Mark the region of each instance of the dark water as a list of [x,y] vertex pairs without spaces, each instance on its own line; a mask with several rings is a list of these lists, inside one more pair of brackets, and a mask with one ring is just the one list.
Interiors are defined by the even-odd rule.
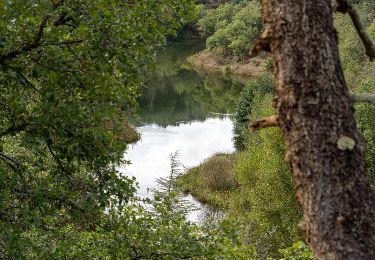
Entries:
[[[179,151],[179,159],[184,169],[196,166],[215,153],[224,152],[230,153],[234,151],[232,140],[233,134],[233,124],[230,116],[219,116],[213,113],[229,114],[234,112],[236,101],[243,86],[239,83],[213,75],[204,75],[190,69],[186,64],[186,58],[199,50],[203,46],[193,43],[191,44],[171,44],[159,53],[159,60],[156,73],[146,82],[143,97],[139,100],[141,111],[138,130],[142,137],[140,141],[128,150],[124,157],[133,163],[125,166],[122,170],[128,175],[136,177],[140,187],[139,194],[147,196],[148,188],[155,188],[157,178],[168,176],[170,171],[170,154]],[[190,219],[196,220],[201,214],[213,213],[202,210],[191,215]]]

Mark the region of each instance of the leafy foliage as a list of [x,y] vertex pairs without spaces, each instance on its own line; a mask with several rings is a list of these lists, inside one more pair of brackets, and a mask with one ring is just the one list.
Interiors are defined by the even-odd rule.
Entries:
[[233,56],[240,60],[246,58],[251,47],[255,40],[259,35],[263,27],[259,7],[259,3],[256,1],[247,1],[247,3],[226,3],[215,9],[207,10],[205,15],[198,22],[198,27],[202,33],[203,36],[207,38],[206,45],[208,49],[218,51],[223,54],[229,56]]
[[265,74],[252,80],[243,90],[238,100],[237,107],[235,112],[234,121],[234,135],[233,139],[234,145],[237,151],[245,150],[246,146],[246,137],[249,130],[249,125],[250,121],[249,118],[251,110],[253,99],[256,92],[264,93],[272,92],[274,83],[270,76]]
[[313,255],[313,254],[309,248],[304,242],[300,241],[296,242],[292,246],[285,249],[279,249],[279,250],[282,255],[282,260],[311,260],[315,259]]
[[[200,200],[214,207],[226,210],[228,220],[239,220],[246,224],[241,234],[242,240],[255,248],[257,259],[265,259],[269,257],[282,257],[278,249],[287,247],[296,241],[303,239],[303,236],[297,225],[301,221],[302,214],[299,204],[295,199],[294,184],[289,168],[284,160],[285,150],[280,129],[265,129],[258,133],[248,131],[242,135],[245,145],[245,149],[233,155],[216,155],[190,171],[179,179],[182,188]],[[269,87],[261,80],[257,83],[253,82],[252,86],[258,86],[258,90],[251,88],[251,104],[247,109],[246,117],[248,121],[268,116],[274,113],[271,105],[273,96],[269,93],[261,93],[260,91],[268,92]],[[219,183],[221,187],[230,187],[225,189],[212,189],[207,181],[207,175],[213,175],[220,176],[223,168],[227,170],[229,166],[228,172],[233,171],[235,179],[238,183],[233,190],[231,182],[222,177]],[[222,163],[231,159],[232,163],[223,167]],[[220,183],[226,181],[226,185]]]
[[[258,133],[250,132],[247,135],[247,144],[246,149],[238,155],[235,170],[236,177],[242,188],[242,199],[238,202],[248,209],[245,216],[247,224],[249,223],[249,229],[248,238],[255,247],[257,252],[258,257],[263,259],[269,256],[278,257],[277,249],[287,247],[295,241],[300,240],[302,236],[301,232],[297,226],[302,216],[300,207],[295,199],[294,184],[289,168],[284,160],[285,148],[280,131],[277,127],[263,130]],[[274,114],[271,103],[272,103],[272,95],[268,94],[265,95],[257,93],[254,97],[250,115],[250,121]]]
[[108,220],[104,210],[111,206],[121,209],[130,199],[135,190],[134,181],[118,174],[115,167],[124,162],[123,157],[127,139],[135,134],[123,133],[129,130],[126,120],[127,114],[132,113],[136,107],[136,97],[141,93],[138,88],[147,72],[153,65],[155,58],[155,48],[165,43],[165,36],[172,33],[195,12],[193,1],[145,1],[105,1],[42,0],[38,1],[1,1],[0,9],[4,18],[0,22],[0,217],[0,258],[32,258],[34,253],[57,240],[64,240],[65,236],[57,230],[66,228],[79,232],[89,232]]

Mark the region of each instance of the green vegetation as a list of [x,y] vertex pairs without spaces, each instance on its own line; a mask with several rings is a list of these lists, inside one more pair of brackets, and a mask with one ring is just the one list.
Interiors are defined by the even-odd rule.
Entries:
[[[266,63],[267,73],[254,79],[244,88],[237,104],[234,127],[236,154],[217,154],[181,177],[173,157],[170,178],[160,180],[161,187],[152,198],[142,199],[135,196],[136,182],[120,174],[116,168],[127,161],[123,156],[128,144],[138,141],[139,135],[127,121],[138,107],[137,101],[145,108],[142,115],[144,121],[168,125],[191,119],[204,119],[208,112],[229,113],[234,106],[240,84],[214,77],[203,77],[180,66],[175,67],[176,57],[162,56],[155,78],[150,79],[142,97],[140,87],[155,64],[157,50],[166,43],[166,36],[176,35],[176,30],[196,19],[197,7],[194,0],[81,1],[67,0],[42,0],[38,1],[1,1],[0,8],[3,18],[0,23],[0,259],[254,259],[278,258],[289,259],[314,259],[298,227],[302,214],[295,197],[294,184],[284,157],[285,149],[279,128],[267,129],[258,133],[248,132],[248,123],[255,119],[274,114],[272,107],[272,79],[268,74],[272,64],[269,58]],[[215,9],[203,10],[197,26],[206,41],[206,47],[219,55],[242,61],[247,59],[249,50],[262,29],[261,17],[257,1],[212,1],[201,1],[211,7],[221,4]],[[341,55],[347,83],[352,92],[375,92],[375,66],[366,59],[361,43],[347,16],[337,15],[335,21],[339,34]],[[202,202],[225,211],[227,217],[216,225],[199,226],[186,220],[186,208],[177,194],[175,173],[179,176],[176,183],[187,193],[191,193]],[[358,125],[367,143],[367,159],[370,177],[375,191],[375,107],[367,104],[357,104],[355,108]],[[367,31],[375,38],[375,5],[372,0],[354,1],[363,19]],[[148,118],[147,113],[156,107],[158,112],[156,117]],[[231,66],[224,65],[223,73],[227,76],[232,73]],[[188,87],[195,81],[195,88]]]
[[254,96],[256,93],[260,93],[264,94],[269,93],[273,91],[274,85],[273,80],[269,74],[263,74],[265,75],[256,78],[251,81],[242,91],[237,103],[237,106],[234,118],[234,136],[233,140],[235,148],[239,151],[245,149],[247,145],[247,140],[246,136],[249,131],[249,125],[250,121],[249,114],[251,110]]
[[204,38],[207,38],[206,45],[208,49],[219,53],[225,56],[234,56],[236,59],[241,60],[248,57],[249,51],[252,45],[262,30],[262,21],[259,4],[257,1],[246,1],[239,3],[231,2],[220,5],[217,9],[207,9],[202,18],[198,22],[198,28]]
[[292,246],[285,249],[280,249],[279,251],[282,255],[282,259],[285,260],[313,260],[315,259],[312,252],[310,251],[308,246],[304,243],[301,241],[295,242]]
[[[346,79],[350,90],[355,93],[375,93],[375,65],[369,61],[365,55],[365,52],[361,42],[355,30],[351,25],[351,21],[349,17],[342,15],[338,15],[335,20],[335,24],[338,30],[340,38],[339,46]],[[365,104],[356,104],[356,117],[358,126],[363,134],[367,144],[366,151],[369,176],[375,192],[375,128],[373,123],[375,116],[375,108],[373,105]],[[373,39],[375,39],[375,3],[372,1],[357,1],[358,3],[356,7],[360,14],[365,27]]]
[[217,154],[208,159],[199,166],[191,169],[177,180],[177,185],[181,188],[183,192],[192,194],[195,198],[201,202],[209,205],[212,207],[224,209],[229,209],[230,197],[232,193],[238,193],[238,184],[233,171],[236,156],[228,154]]
[[[302,216],[301,210],[295,198],[294,183],[288,166],[284,161],[285,149],[279,129],[275,128],[262,130],[256,133],[249,131],[248,125],[251,121],[274,114],[272,107],[272,80],[266,71],[263,76],[253,79],[243,90],[239,98],[234,119],[234,142],[237,152],[232,155],[216,155],[209,159],[199,166],[190,170],[186,175],[182,176],[178,182],[185,192],[190,193],[201,201],[225,211],[228,219],[240,219],[247,225],[242,234],[242,239],[247,243],[255,247],[258,260],[269,257],[288,259],[313,259],[312,253],[302,241],[304,237],[298,226]],[[361,43],[349,17],[345,15],[335,15],[335,22],[339,35],[339,44],[344,71],[350,91],[357,93],[375,93],[375,69],[374,64],[368,61]],[[234,34],[218,37],[225,33],[227,26],[232,26],[240,11],[247,12],[245,6],[253,4],[250,2],[246,4],[237,4],[229,3],[221,5],[217,9],[208,11],[211,15],[200,20],[198,24],[207,38],[207,48],[220,52],[225,55],[237,55],[230,47],[230,39],[235,38],[235,30],[227,30]],[[375,106],[367,104],[355,104],[357,124],[364,135],[367,145],[367,159],[370,177],[375,192],[375,127],[373,123],[375,116]],[[368,32],[375,38],[375,14],[369,10],[375,10],[374,1],[356,1],[356,7],[360,13]],[[226,178],[219,178],[223,171],[217,171],[217,177],[211,177],[220,164],[220,169],[225,169],[236,182],[238,187],[234,188],[232,180],[226,184],[221,182]],[[271,71],[272,63],[268,58],[267,63],[267,71]],[[216,186],[211,184],[208,180],[212,181],[219,180]],[[213,189],[215,186],[228,188],[220,189]],[[254,30],[262,27],[255,26]],[[226,162],[226,167],[221,166]],[[258,17],[254,14],[250,17]],[[239,54],[238,58],[244,57]],[[237,36],[242,35],[240,31]]]
[[[199,200],[208,204],[225,210],[228,214],[228,219],[238,219],[247,224],[242,236],[245,242],[255,246],[258,258],[279,257],[278,249],[287,247],[304,237],[297,226],[302,217],[300,208],[294,197],[294,184],[287,165],[284,161],[285,150],[279,129],[267,129],[257,133],[248,132],[243,137],[246,145],[244,150],[234,155],[216,155],[209,159],[180,178],[179,183],[184,192],[190,193]],[[272,95],[253,91],[249,121],[257,118],[271,115],[273,111],[272,106]],[[242,94],[247,95],[246,90]],[[252,83],[253,87],[257,83]],[[225,180],[230,180],[225,184]],[[216,184],[212,184],[215,180]],[[265,85],[266,90],[268,85]]]
[[160,193],[149,199],[135,198],[135,180],[122,175],[116,170],[119,165],[126,162],[123,157],[127,144],[136,141],[139,137],[127,120],[137,107],[136,99],[140,94],[139,87],[154,64],[156,49],[166,43],[166,36],[172,34],[184,23],[189,21],[197,11],[193,1],[148,0],[126,1],[104,1],[42,0],[38,1],[1,1],[0,8],[3,18],[0,23],[0,259],[11,259],[171,259],[192,257],[201,258],[251,258],[253,252],[239,240],[236,226],[224,221],[218,228],[210,229],[193,224],[186,220],[185,213],[174,206],[179,203],[174,192]]

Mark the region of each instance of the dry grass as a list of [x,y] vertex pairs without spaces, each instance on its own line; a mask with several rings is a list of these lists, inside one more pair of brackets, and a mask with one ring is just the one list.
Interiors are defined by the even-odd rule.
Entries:
[[233,194],[237,194],[240,190],[233,171],[234,165],[236,158],[236,154],[218,154],[211,157],[198,166],[191,169],[177,180],[177,186],[185,193],[193,195],[200,202],[214,208],[227,209],[231,202],[230,198]]
[[217,155],[208,159],[201,165],[200,170],[203,181],[207,187],[212,191],[220,191],[224,190],[233,189],[238,186],[233,170],[234,158],[226,155]]

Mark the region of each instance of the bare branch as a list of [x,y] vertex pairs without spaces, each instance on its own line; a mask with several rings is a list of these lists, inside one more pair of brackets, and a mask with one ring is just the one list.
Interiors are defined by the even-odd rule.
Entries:
[[258,130],[266,128],[279,126],[278,120],[278,116],[276,115],[274,115],[269,117],[260,119],[255,121],[251,123],[250,127],[251,127],[253,131],[258,131]]
[[366,103],[375,104],[375,94],[365,93],[361,94],[353,94],[352,97],[354,101],[354,102],[359,103]]
[[370,60],[370,61],[374,61],[375,59],[375,45],[366,31],[366,30],[362,22],[358,13],[350,1],[351,0],[337,0],[336,12],[337,11],[343,13],[348,13],[357,31],[366,50],[366,53]]

